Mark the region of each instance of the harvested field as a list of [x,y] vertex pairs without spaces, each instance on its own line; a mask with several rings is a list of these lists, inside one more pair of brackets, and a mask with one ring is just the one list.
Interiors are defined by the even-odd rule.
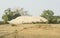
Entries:
[[[7,24],[5,25],[0,25],[0,38],[60,38],[60,24],[23,24],[15,26],[14,26]],[[7,35],[8,35],[8,36],[7,37]]]

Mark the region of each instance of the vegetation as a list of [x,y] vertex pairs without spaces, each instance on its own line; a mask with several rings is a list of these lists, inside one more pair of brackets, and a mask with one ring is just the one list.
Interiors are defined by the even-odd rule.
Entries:
[[5,23],[4,22],[4,21],[0,21],[0,25]]
[[[13,26],[15,27],[9,25],[8,23],[8,25],[4,25],[0,26],[0,38],[60,38],[60,24],[22,24],[17,26]],[[51,27],[48,26],[50,25]],[[4,31],[4,32],[3,33],[3,31]],[[48,33],[49,33],[49,34],[48,35]]]
[[5,23],[4,21],[0,21],[0,25],[6,24],[10,24],[7,22]]
[[54,16],[52,17],[53,19],[52,18],[53,23],[58,23],[59,25],[60,21],[60,16]]
[[54,14],[55,13],[51,10],[44,10],[42,14],[40,15],[45,18],[49,21],[50,24],[52,21],[52,17]]
[[54,16],[54,12],[51,10],[44,10],[42,14],[40,15],[43,17],[47,19],[48,21],[48,23],[59,23],[59,20],[57,19],[60,19],[60,16]]
[[[21,9],[16,9],[12,11],[11,8],[9,8],[5,10],[3,15],[2,18],[4,21],[4,23],[8,23],[6,22],[9,21],[16,18],[16,17],[21,16],[29,15],[26,10],[25,12],[22,7]],[[54,12],[51,10],[44,10],[42,14],[39,16],[41,16],[47,19],[48,21],[48,23],[60,23],[60,16],[54,16]],[[35,24],[34,21],[33,23]],[[37,21],[36,23],[38,23]]]
[[28,15],[26,10],[25,12],[23,9],[24,8],[19,9],[15,9],[13,12],[11,9],[12,8],[9,8],[5,10],[3,15],[2,18],[4,20],[5,24],[6,22],[11,20],[14,19],[19,16]]

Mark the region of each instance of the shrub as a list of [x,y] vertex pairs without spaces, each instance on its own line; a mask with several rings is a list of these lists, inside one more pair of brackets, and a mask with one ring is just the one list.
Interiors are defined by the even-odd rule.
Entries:
[[0,21],[0,25],[3,24],[5,24],[4,21]]
[[0,25],[5,24],[10,24],[8,22],[0,21]]

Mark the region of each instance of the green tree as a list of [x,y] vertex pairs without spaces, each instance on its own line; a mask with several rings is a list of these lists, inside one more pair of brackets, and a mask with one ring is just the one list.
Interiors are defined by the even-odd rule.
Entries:
[[8,20],[8,19],[7,15],[3,15],[2,18],[3,20],[4,18],[4,22],[5,24]]
[[14,19],[19,16],[28,15],[26,11],[23,10],[23,8],[19,9],[15,9],[13,12],[11,9],[12,8],[9,8],[5,10],[3,15],[2,18],[5,22],[9,21],[13,19]]
[[42,14],[40,15],[45,18],[50,22],[48,23],[52,23],[52,21],[53,17],[51,17],[55,14],[54,13],[52,10],[44,10]]

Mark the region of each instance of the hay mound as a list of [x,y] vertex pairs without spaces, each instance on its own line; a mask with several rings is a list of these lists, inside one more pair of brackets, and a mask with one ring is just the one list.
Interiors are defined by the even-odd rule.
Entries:
[[10,21],[7,21],[11,24],[18,24],[27,23],[38,22],[47,22],[47,19],[44,18],[39,16],[40,17],[36,16],[21,16],[17,17],[17,18]]

